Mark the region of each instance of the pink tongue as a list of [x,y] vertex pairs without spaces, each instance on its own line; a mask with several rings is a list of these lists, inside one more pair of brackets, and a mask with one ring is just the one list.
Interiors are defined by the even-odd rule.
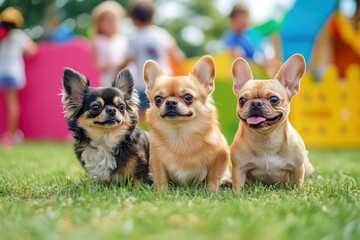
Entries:
[[248,124],[258,124],[262,122],[266,121],[266,118],[260,117],[249,117],[251,118],[247,118],[246,120]]

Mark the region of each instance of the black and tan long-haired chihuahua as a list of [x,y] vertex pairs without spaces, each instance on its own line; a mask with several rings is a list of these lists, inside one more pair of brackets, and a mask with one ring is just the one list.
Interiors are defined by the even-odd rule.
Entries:
[[138,107],[139,101],[138,94],[134,87],[133,77],[127,69],[122,70],[117,76],[112,83],[112,87],[102,88],[90,88],[89,82],[85,76],[69,68],[64,69],[63,82],[62,102],[65,110],[65,115],[69,128],[74,134],[75,142],[74,147],[76,155],[84,168],[91,176],[95,176],[106,182],[126,180],[130,179],[135,185],[139,185],[142,181],[146,182],[150,182],[148,171],[149,147],[147,134],[137,127],[138,118]]

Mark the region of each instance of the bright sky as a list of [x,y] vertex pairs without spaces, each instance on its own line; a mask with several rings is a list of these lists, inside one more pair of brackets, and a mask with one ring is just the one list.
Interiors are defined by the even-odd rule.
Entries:
[[[290,9],[296,0],[213,0],[218,8],[224,15],[228,15],[233,5],[238,2],[242,2],[248,5],[250,10],[251,14],[252,21],[255,25],[263,23],[270,19],[277,19],[282,17],[282,15]],[[192,1],[190,0],[182,0],[174,1],[160,0],[162,9],[159,12],[160,18],[163,19],[175,18],[183,16],[186,11],[184,8],[182,3]],[[340,7],[343,11],[343,14],[347,16],[353,16],[355,9],[355,0],[340,0]],[[62,2],[65,4],[68,0],[58,0],[58,2]],[[4,0],[0,0],[0,5],[4,4]],[[173,11],[175,7],[176,11]]]
[[[271,19],[281,19],[286,12],[291,8],[295,1],[296,0],[245,0],[241,1],[237,0],[213,0],[217,8],[225,17],[229,14],[234,4],[238,2],[242,2],[248,5],[251,15],[252,23],[256,24],[260,24],[265,22]],[[192,0],[188,0],[170,1],[162,0],[160,4],[158,4],[159,8],[157,12],[158,19],[161,21],[169,19],[173,19],[181,17],[185,15],[187,10],[183,3]],[[173,10],[176,9],[176,11]]]
[[[252,24],[256,25],[264,23],[271,19],[277,20],[277,19],[281,20],[286,12],[293,6],[295,0],[249,0],[245,1],[240,1],[248,5],[251,17]],[[183,39],[195,46],[202,44],[205,38],[204,32],[201,30],[212,26],[212,24],[206,16],[199,16],[189,23],[180,33]],[[172,19],[180,18],[186,15],[187,10],[185,2],[192,1],[190,0],[181,0],[175,1],[162,0],[158,3],[157,16],[157,20],[160,22],[165,22]],[[239,2],[239,0],[213,0],[217,8],[224,16],[228,16],[235,3]],[[216,46],[211,45],[209,49],[216,49]],[[216,45],[218,43],[212,43]]]
[[214,0],[219,10],[225,15],[229,14],[234,4],[238,2],[242,2],[246,4],[249,8],[252,21],[255,24],[260,24],[265,22],[270,19],[275,19],[282,18],[284,13],[288,11],[294,4],[295,0],[246,0],[248,1],[230,0],[225,1],[223,0]]
[[[265,22],[271,19],[275,19],[282,18],[283,14],[289,11],[294,4],[296,0],[235,0],[214,0],[218,8],[223,14],[228,15],[233,5],[238,2],[242,2],[248,5],[250,11],[253,25],[260,24]],[[352,17],[356,10],[356,5],[355,0],[339,0],[340,3],[339,6],[341,13],[348,17]]]

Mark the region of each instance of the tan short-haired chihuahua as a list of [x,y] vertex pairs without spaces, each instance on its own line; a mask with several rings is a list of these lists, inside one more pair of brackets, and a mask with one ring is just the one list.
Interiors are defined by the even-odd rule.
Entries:
[[303,140],[290,123],[288,119],[290,110],[290,102],[293,96],[298,93],[300,86],[300,81],[305,71],[305,59],[299,54],[295,54],[288,59],[281,67],[274,79],[268,80],[253,80],[252,72],[247,62],[241,58],[236,59],[233,63],[232,68],[232,73],[234,82],[233,89],[238,101],[237,106],[237,114],[240,120],[239,127],[231,147],[232,175],[232,187],[234,192],[239,192],[246,182],[260,181],[266,184],[283,183],[293,183],[297,187],[302,187],[305,175],[310,175],[313,171]]
[[144,64],[144,78],[147,85],[146,93],[150,101],[150,107],[146,113],[147,122],[150,128],[150,171],[157,189],[167,190],[169,181],[182,185],[194,182],[205,182],[210,189],[217,190],[224,176],[230,177],[229,166],[230,160],[227,141],[220,131],[217,110],[213,104],[211,94],[214,90],[215,66],[213,58],[209,56],[203,56],[196,64],[189,76],[179,76],[171,77],[164,75],[162,69],[156,62],[149,60]]

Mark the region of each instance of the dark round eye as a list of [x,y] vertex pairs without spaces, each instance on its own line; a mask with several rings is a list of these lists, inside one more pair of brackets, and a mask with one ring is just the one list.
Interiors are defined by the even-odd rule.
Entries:
[[239,103],[241,107],[244,106],[245,102],[248,101],[244,98],[242,96],[239,100]]
[[125,109],[125,104],[122,103],[118,105],[118,108],[122,113]]
[[91,110],[94,112],[99,112],[101,110],[101,106],[99,104],[95,104],[91,106]]
[[162,104],[160,103],[163,101],[163,97],[160,96],[156,96],[154,99],[156,105]]
[[279,98],[275,96],[271,96],[269,99],[269,102],[273,105],[275,105],[279,103],[280,99]]
[[191,104],[193,101],[193,96],[190,94],[185,94],[183,97],[184,100],[186,104]]

